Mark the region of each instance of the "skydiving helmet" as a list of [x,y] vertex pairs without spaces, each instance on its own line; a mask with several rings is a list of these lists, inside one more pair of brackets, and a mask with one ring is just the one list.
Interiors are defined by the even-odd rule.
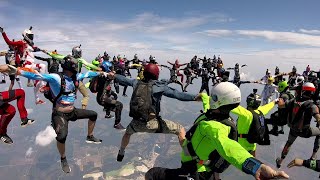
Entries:
[[33,45],[33,43],[34,35],[32,31],[32,27],[31,25],[29,29],[25,29],[22,34],[23,37],[25,41],[27,41],[28,44]]
[[[222,107],[229,107],[233,109],[234,108],[240,104],[241,100],[241,94],[240,90],[237,86],[232,83],[228,82],[221,82],[216,85],[211,89],[210,100],[210,109],[218,109]],[[230,105],[232,106],[227,106]]]
[[302,76],[298,76],[296,82],[298,84],[303,84],[305,80],[306,79]]
[[81,44],[78,46],[76,46],[72,48],[72,56],[75,58],[81,58],[82,56]]
[[136,53],[134,56],[134,59],[138,59],[138,55]]
[[279,73],[279,69],[277,65],[275,69],[275,74],[278,74]]
[[247,107],[249,107],[253,109],[257,109],[260,105],[262,101],[261,96],[255,93],[258,91],[255,89],[254,88],[253,93],[249,94],[249,95],[246,100],[247,104]]
[[64,57],[62,61],[61,62],[61,66],[64,70],[68,70],[72,72],[73,73],[77,73],[78,69],[78,62],[73,56],[67,55],[69,56]]
[[103,61],[101,65],[102,70],[105,72],[110,72],[112,67],[112,63],[108,61]]
[[295,66],[294,67],[293,65],[292,72],[297,72],[297,70]]
[[303,84],[301,93],[301,97],[306,100],[309,99],[311,99],[313,96],[316,90],[316,89],[313,83],[307,82]]

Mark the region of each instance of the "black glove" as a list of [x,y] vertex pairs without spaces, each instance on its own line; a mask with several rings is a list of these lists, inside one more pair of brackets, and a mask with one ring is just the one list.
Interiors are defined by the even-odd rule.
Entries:
[[4,31],[4,30],[1,26],[0,28],[0,33],[3,33]]

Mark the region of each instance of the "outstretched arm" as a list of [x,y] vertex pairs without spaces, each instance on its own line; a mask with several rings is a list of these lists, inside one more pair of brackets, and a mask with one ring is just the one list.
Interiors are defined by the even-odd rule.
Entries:
[[36,59],[48,62],[50,59],[51,58],[45,58],[37,56],[34,56],[35,59],[36,57]]
[[[285,172],[281,171],[275,171],[270,167],[262,163],[258,160],[252,157],[252,155],[246,150],[237,142],[228,138],[228,134],[224,134],[216,130],[210,130],[208,131],[204,130],[204,133],[208,134],[207,138],[208,137],[213,137],[213,144],[215,145],[216,149],[221,156],[231,164],[240,170],[255,177],[255,179],[268,179],[280,177],[281,178],[290,178]],[[222,128],[211,127],[213,126],[207,126],[206,129],[214,128],[220,129]]]
[[177,90],[167,86],[165,89],[165,90],[163,94],[164,95],[168,97],[176,99],[182,101],[195,101],[196,96],[194,95],[182,92],[181,92]]
[[171,64],[169,65],[174,65],[174,63],[169,62],[168,60],[167,63]]
[[8,45],[15,46],[22,46],[25,44],[21,41],[11,41],[7,36],[5,32],[2,32],[2,35],[5,41]]

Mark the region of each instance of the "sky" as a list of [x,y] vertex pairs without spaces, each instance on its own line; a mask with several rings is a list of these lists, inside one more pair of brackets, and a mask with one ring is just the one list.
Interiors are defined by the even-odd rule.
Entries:
[[[131,59],[136,52],[140,59],[148,58],[151,53],[160,63],[164,63],[168,60],[173,61],[178,58],[182,62],[188,62],[194,55],[211,57],[215,55],[220,55],[225,63],[225,67],[233,66],[236,62],[249,65],[242,69],[244,79],[254,80],[263,76],[266,68],[273,69],[278,65],[281,71],[289,71],[294,64],[301,73],[308,63],[314,71],[319,69],[320,45],[320,0],[299,1],[295,0],[270,0],[266,1],[252,0],[192,0],[119,0],[113,1],[109,0],[60,0],[50,1],[30,0],[26,1],[10,0],[0,0],[0,27],[3,27],[9,38],[20,39],[23,30],[32,26],[35,37],[34,41],[36,46],[50,51],[57,49],[60,54],[68,54],[74,46],[82,44],[84,58],[90,61],[98,55],[106,51],[112,56],[119,54]],[[38,133],[35,139],[37,145],[46,146],[54,140],[54,131],[49,127]],[[0,36],[0,50],[6,50],[7,46]],[[38,151],[29,147],[26,152],[26,156]],[[303,147],[303,141],[295,147]],[[198,87],[193,86],[195,92]],[[4,63],[4,57],[0,61]],[[169,72],[165,70],[161,72]]]
[[[22,31],[32,25],[35,36],[34,43],[42,49],[52,50],[56,49],[62,54],[70,53],[72,47],[82,43],[83,56],[89,60],[106,51],[112,56],[120,54],[130,59],[136,52],[140,59],[148,58],[151,53],[161,64],[168,60],[173,61],[178,58],[183,62],[189,61],[193,55],[212,57],[214,55],[220,55],[230,67],[236,61],[256,65],[257,60],[265,70],[271,60],[273,63],[286,62],[282,67],[287,71],[291,68],[287,65],[302,61],[315,66],[320,54],[320,34],[319,21],[320,13],[317,8],[320,2],[315,0],[306,1],[288,0],[278,0],[260,1],[252,0],[236,1],[226,0],[222,1],[210,0],[190,1],[166,0],[158,1],[152,0],[108,1],[90,0],[92,1],[59,0],[52,2],[30,0],[26,3],[14,0],[0,0],[0,26],[4,28],[10,38],[20,39]],[[4,41],[0,40],[0,51],[7,48]]]

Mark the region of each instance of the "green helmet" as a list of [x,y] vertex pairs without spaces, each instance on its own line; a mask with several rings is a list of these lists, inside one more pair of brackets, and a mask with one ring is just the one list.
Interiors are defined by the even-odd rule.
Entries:
[[287,82],[288,81],[282,81],[278,83],[278,88],[280,93],[281,92],[285,91],[285,89],[289,86]]
[[93,65],[98,66],[99,66],[100,62],[96,60],[93,60],[92,63]]

